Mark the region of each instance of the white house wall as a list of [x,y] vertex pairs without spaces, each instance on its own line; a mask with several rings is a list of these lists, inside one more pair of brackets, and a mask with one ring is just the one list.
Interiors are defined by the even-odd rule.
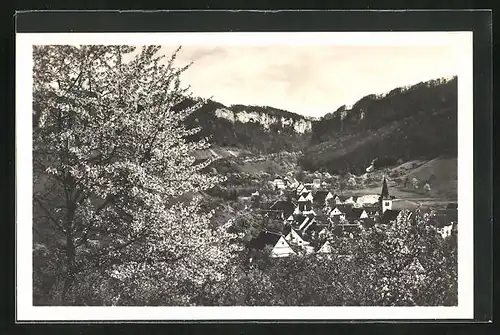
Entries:
[[274,247],[271,252],[271,257],[276,257],[274,258],[283,257],[287,257],[295,253],[290,247],[285,238],[281,237],[280,238]]

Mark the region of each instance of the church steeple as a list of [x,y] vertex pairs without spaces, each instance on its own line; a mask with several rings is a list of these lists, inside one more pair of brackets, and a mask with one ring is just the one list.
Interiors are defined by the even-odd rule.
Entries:
[[385,176],[384,176],[382,188],[380,198],[379,196],[379,201],[381,212],[383,213],[387,210],[391,210],[392,208],[392,200],[389,194],[387,183]]
[[385,176],[384,176],[382,188],[381,195],[381,197],[385,199],[389,198],[389,193],[387,184]]

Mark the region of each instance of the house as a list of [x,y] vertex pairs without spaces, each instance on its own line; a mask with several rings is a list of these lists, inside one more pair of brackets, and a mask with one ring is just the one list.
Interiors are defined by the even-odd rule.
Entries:
[[285,177],[285,182],[287,187],[292,189],[296,189],[300,184],[300,183],[296,178],[290,177]]
[[274,181],[272,182],[275,188],[281,190],[286,188],[285,182],[280,176],[276,177]]
[[347,220],[352,221],[357,221],[359,220],[368,218],[368,215],[366,211],[362,208],[353,208],[355,207],[348,209],[344,212],[347,219]]
[[314,197],[312,193],[313,192],[303,192],[300,197],[299,196],[298,202],[304,202],[308,201],[312,203],[314,201]]
[[377,215],[379,211],[379,206],[375,206],[372,205],[368,206],[364,206],[363,209],[365,210],[369,217],[373,217]]
[[295,253],[290,247],[290,246],[282,234],[266,231],[261,231],[257,237],[253,239],[249,242],[248,247],[251,250],[258,250],[263,251],[266,247],[270,247],[271,249],[270,257],[276,258],[279,257],[287,257]]
[[336,205],[345,204],[345,201],[349,198],[348,196],[344,196],[335,194],[332,201],[329,201],[329,204]]
[[345,219],[345,213],[339,209],[339,207],[338,206],[329,212],[329,217],[338,217],[344,219]]
[[328,254],[332,252],[332,248],[330,243],[329,241],[325,241],[320,247],[317,252],[317,253],[322,254]]
[[448,208],[443,210],[438,210],[435,214],[434,219],[434,223],[436,227],[439,234],[444,238],[452,235],[453,231],[457,226],[458,222],[458,211],[455,209],[449,209]]
[[319,189],[321,186],[321,180],[319,179],[313,179],[312,188],[315,189]]
[[286,226],[283,232],[284,237],[285,235],[285,240],[292,245],[293,245],[302,247],[310,244],[306,241],[301,233],[297,230],[290,226]]
[[312,192],[311,189],[312,188],[307,186],[311,184],[307,184],[301,183],[297,186],[296,191],[297,196],[299,196],[304,193],[307,193]]
[[390,224],[395,222],[398,218],[400,214],[400,211],[398,210],[386,209],[380,217],[380,222],[383,224]]
[[303,214],[314,213],[312,205],[312,202],[308,201],[299,201],[293,213],[296,214]]
[[329,212],[328,213],[329,218],[338,217],[341,219],[346,219],[346,213],[352,209],[352,207],[348,205],[337,205]]
[[295,208],[295,204],[290,200],[279,200],[270,206],[269,210],[279,212],[280,214],[281,219],[285,220],[287,218],[293,213]]
[[299,185],[297,185],[296,190],[297,197],[298,195],[299,197],[302,193],[302,191],[306,189],[303,183],[299,183]]
[[311,225],[313,223],[316,221],[314,215],[297,215],[295,218],[294,222],[292,224],[293,227],[302,232],[305,232]]
[[333,194],[331,192],[327,191],[316,191],[313,196],[313,203],[322,207],[327,205],[329,200],[333,198]]
[[303,235],[307,240],[312,242],[323,239],[330,235],[329,232],[329,226],[330,226],[328,222],[320,222],[317,220],[313,220],[303,231]]

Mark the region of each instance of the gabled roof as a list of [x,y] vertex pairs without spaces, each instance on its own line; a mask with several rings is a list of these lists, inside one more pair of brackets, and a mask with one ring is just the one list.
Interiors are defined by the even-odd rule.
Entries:
[[298,215],[294,215],[294,223],[299,223],[304,221],[307,217],[305,215],[299,214]]
[[320,208],[315,209],[314,211],[316,215],[316,217],[325,217],[327,216],[326,212],[322,209]]
[[323,252],[327,253],[331,252],[331,246],[329,242],[330,241],[324,241],[326,242],[317,245],[318,248],[317,249],[318,252]]
[[359,219],[362,214],[364,210],[363,208],[352,208],[352,207],[347,209],[343,212],[346,214],[347,219]]
[[301,231],[296,228],[293,227],[289,225],[286,225],[283,231],[283,236],[288,236],[292,231],[296,233],[300,238],[304,240],[304,235]]
[[265,248],[266,246],[270,246],[274,247],[278,241],[282,236],[281,234],[267,231],[261,231],[257,237],[251,240],[248,244],[248,248],[261,250]]
[[384,176],[383,183],[381,192],[381,196],[384,200],[385,199],[389,198],[389,193],[387,184],[386,179]]
[[315,221],[308,229],[308,231],[315,231],[317,233],[321,232],[324,229],[329,227],[329,225],[327,224],[321,223],[317,221]]
[[284,216],[289,216],[294,211],[295,207],[295,206],[291,201],[283,200],[278,200],[268,209],[273,210],[277,210],[281,211],[286,215]]
[[343,202],[344,202],[349,198],[348,196],[338,195],[339,200]]
[[325,202],[326,198],[330,192],[328,191],[318,191],[314,193],[314,202],[321,203]]
[[384,223],[388,223],[394,220],[396,220],[400,212],[399,210],[387,210],[382,214],[381,219],[381,221]]
[[312,221],[314,221],[314,216],[311,216],[297,215],[295,218],[294,222],[292,223],[292,227],[297,230],[301,230],[305,227]]
[[347,213],[345,212],[348,211],[353,208],[352,205],[343,204],[341,205],[335,205],[332,209],[332,210],[336,208],[343,213]]

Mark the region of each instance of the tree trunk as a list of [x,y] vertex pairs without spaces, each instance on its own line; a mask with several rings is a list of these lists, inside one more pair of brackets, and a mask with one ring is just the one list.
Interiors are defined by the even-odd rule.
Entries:
[[62,305],[66,305],[67,294],[73,283],[75,278],[76,268],[76,253],[75,246],[73,238],[73,222],[76,209],[76,205],[74,201],[69,200],[67,203],[67,207],[68,211],[65,219],[66,241],[65,253],[66,253],[67,270],[66,272],[61,300]]

